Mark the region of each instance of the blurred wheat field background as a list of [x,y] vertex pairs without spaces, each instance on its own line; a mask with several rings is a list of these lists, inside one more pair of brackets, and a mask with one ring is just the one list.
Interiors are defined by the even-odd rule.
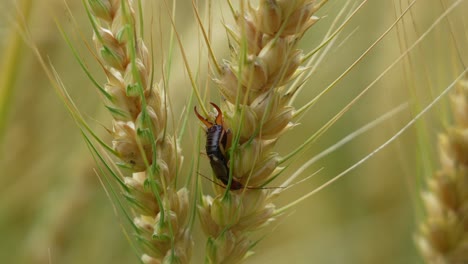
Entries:
[[[110,118],[98,97],[97,92],[79,66],[55,25],[54,17],[73,38],[83,57],[100,81],[104,81],[104,75],[83,44],[62,0],[14,1],[7,0],[0,3],[0,52],[2,60],[1,78],[2,104],[0,166],[0,228],[3,238],[0,242],[0,258],[2,263],[138,263],[139,257],[134,254],[121,228],[123,217],[115,214],[113,206],[95,174],[95,164],[75,124],[54,90],[30,48],[20,40],[17,45],[12,41],[18,33],[15,15],[17,7],[25,15],[32,37],[42,53],[51,60],[79,108],[97,131],[110,142],[111,138],[102,126],[111,127]],[[447,98],[443,98],[411,129],[386,148],[352,172],[295,207],[268,228],[267,235],[255,249],[255,254],[245,263],[423,263],[414,242],[414,235],[423,212],[419,194],[425,186],[423,179],[437,169],[436,139],[438,134],[451,119]],[[358,161],[388,139],[447,87],[466,67],[468,60],[467,1],[461,1],[453,12],[436,24],[435,28],[400,62],[391,70],[328,131],[302,155],[296,158],[287,172],[293,172],[303,163],[344,137],[403,103],[409,103],[405,109],[318,162],[305,172],[304,177],[322,168],[317,176],[293,187],[280,196],[277,203],[286,204],[309,192]],[[442,0],[424,1],[419,0],[383,40],[341,81],[300,119],[298,125],[279,141],[276,151],[285,156],[337,113],[416,41],[455,1]],[[370,0],[345,28],[295,103],[296,107],[302,106],[319,93],[357,59],[397,18],[408,5],[409,1],[380,1]],[[206,51],[201,45],[202,37],[191,8],[191,1],[178,1],[175,13],[176,27],[193,68],[198,70],[200,78],[208,78]],[[160,65],[159,58],[169,58],[170,22],[163,1],[144,1],[146,29],[154,37],[156,65]],[[170,97],[176,121],[186,105],[191,87],[179,50],[174,46],[170,86]],[[324,18],[307,33],[298,45],[307,52],[318,46],[331,23],[347,1],[330,1],[317,14]],[[226,1],[213,3],[213,46],[218,60],[226,58],[229,51],[221,20],[232,21]],[[185,166],[200,150],[194,149],[192,138],[196,137],[200,127],[194,115],[190,115],[187,137],[182,142]],[[91,41],[92,31],[81,1],[68,1],[69,6],[84,37]],[[205,249],[204,235],[199,231],[195,236],[192,263],[202,263]],[[17,59],[7,63],[11,45],[19,47]],[[209,176],[208,160],[201,156],[201,171]],[[211,97],[216,103],[221,99],[212,82]],[[31,2],[30,13],[22,5]],[[210,186],[209,181],[202,179],[203,185]],[[162,71],[156,66],[155,73]]]

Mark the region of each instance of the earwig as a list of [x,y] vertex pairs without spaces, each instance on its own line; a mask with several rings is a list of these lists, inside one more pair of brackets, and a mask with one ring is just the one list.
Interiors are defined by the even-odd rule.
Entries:
[[[217,111],[217,115],[214,123],[209,121],[198,113],[195,106],[194,109],[195,113],[198,118],[207,128],[206,133],[207,137],[206,144],[206,153],[209,158],[211,167],[217,179],[219,179],[223,184],[227,186],[229,181],[229,171],[228,160],[227,156],[226,149],[228,142],[228,137],[229,131],[226,130],[223,125],[223,119],[221,110],[215,103],[210,103]],[[244,187],[243,184],[233,178],[231,182],[230,190],[238,190]]]

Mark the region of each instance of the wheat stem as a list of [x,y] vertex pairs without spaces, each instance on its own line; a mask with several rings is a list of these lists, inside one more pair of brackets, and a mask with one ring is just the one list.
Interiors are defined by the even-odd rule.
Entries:
[[[6,124],[8,116],[9,108],[11,103],[17,75],[21,60],[22,54],[22,50],[24,46],[22,43],[22,37],[19,31],[12,25],[9,35],[7,37],[8,41],[3,52],[2,61],[0,68],[0,145],[1,145],[6,128]],[[32,0],[23,0],[19,5],[20,10],[18,10],[17,15],[18,16],[15,21],[19,21],[23,19],[29,19],[32,4]]]

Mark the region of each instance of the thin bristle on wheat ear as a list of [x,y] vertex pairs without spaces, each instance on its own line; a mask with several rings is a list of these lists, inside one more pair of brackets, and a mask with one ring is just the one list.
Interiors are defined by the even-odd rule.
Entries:
[[162,90],[158,85],[151,83],[151,72],[152,68],[150,55],[143,41],[137,32],[135,15],[130,1],[112,0],[88,1],[94,29],[94,41],[107,77],[107,82],[104,86],[106,105],[113,117],[113,148],[124,165],[132,172],[132,176],[123,178],[128,191],[125,195],[129,200],[134,212],[134,224],[137,228],[138,240],[142,242],[142,254],[141,258],[144,263],[159,263],[164,262],[189,263],[191,254],[192,238],[186,223],[189,209],[188,190],[184,188],[177,190],[174,183],[175,176],[182,161],[181,151],[175,139],[165,134],[167,105],[163,100]]
[[[289,103],[290,96],[287,92],[286,86],[293,78],[303,60],[303,52],[295,47],[303,34],[319,19],[312,15],[326,2],[306,1],[274,1],[262,0],[255,9],[249,3],[247,8],[235,14],[236,26],[227,28],[238,47],[232,50],[232,58],[236,58],[226,63],[217,81],[220,91],[226,100],[223,106],[226,125],[233,133],[229,164],[232,177],[244,186],[261,186],[277,175],[280,157],[272,150],[278,138],[291,127],[294,109]],[[214,198],[206,194],[199,206],[199,214],[204,231],[208,234],[207,257],[210,263],[237,263],[245,259],[256,242],[252,232],[266,225],[276,217],[272,198],[280,192],[273,194],[270,190],[250,189],[243,189],[236,191],[229,191],[218,187]]]
[[428,182],[429,189],[423,193],[423,200],[426,206],[427,216],[421,225],[416,240],[422,254],[427,263],[442,264],[468,263],[468,83],[466,79],[457,88],[451,97],[455,125],[449,128],[445,134],[440,135],[439,142],[440,159],[442,167]]

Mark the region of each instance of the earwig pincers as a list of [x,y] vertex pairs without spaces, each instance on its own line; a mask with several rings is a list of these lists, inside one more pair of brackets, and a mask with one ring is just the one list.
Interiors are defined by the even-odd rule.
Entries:
[[[227,186],[229,181],[229,173],[228,160],[227,156],[226,149],[228,142],[228,137],[229,131],[226,130],[223,125],[223,119],[221,110],[215,103],[210,103],[217,111],[217,115],[214,123],[209,121],[198,113],[195,106],[194,109],[195,113],[198,118],[207,128],[206,133],[207,137],[206,144],[206,153],[209,158],[211,167],[217,179],[219,179],[223,184]],[[241,183],[233,179],[232,180],[230,190],[238,190],[244,187]]]

